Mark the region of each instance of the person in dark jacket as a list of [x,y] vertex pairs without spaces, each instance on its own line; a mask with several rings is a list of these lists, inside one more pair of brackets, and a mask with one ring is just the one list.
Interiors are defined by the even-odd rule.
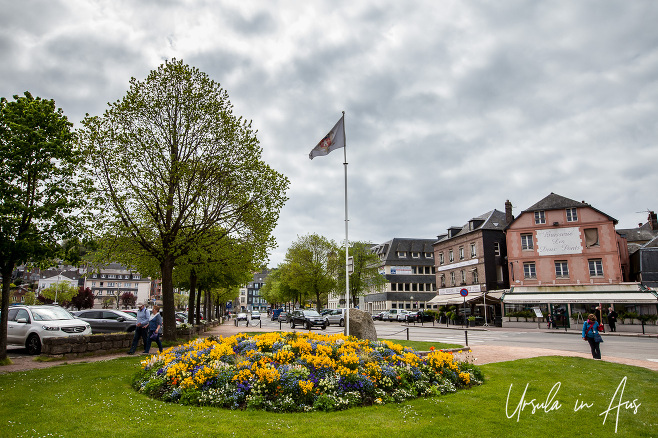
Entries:
[[600,344],[601,340],[600,336],[599,331],[602,327],[597,320],[596,316],[593,314],[588,314],[588,320],[583,323],[582,334],[583,340],[587,340],[589,342],[593,358],[596,359],[601,359]]
[[608,323],[610,327],[610,331],[612,332],[616,332],[616,324],[618,316],[613,307],[609,307],[608,319]]
[[159,348],[159,352],[162,353],[163,349],[160,337],[162,334],[162,318],[159,312],[159,306],[155,305],[152,310],[152,312],[149,320],[147,344],[145,345],[145,349],[144,353],[149,354],[150,348],[152,341],[156,342]]

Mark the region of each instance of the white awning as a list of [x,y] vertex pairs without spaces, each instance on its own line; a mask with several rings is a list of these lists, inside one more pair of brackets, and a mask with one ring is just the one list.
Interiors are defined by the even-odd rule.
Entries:
[[615,303],[658,304],[658,295],[653,291],[638,291],[636,292],[568,292],[548,293],[544,292],[540,293],[523,292],[519,293],[514,292],[506,293],[502,296],[501,300],[506,304],[511,303]]
[[[427,304],[446,305],[458,304],[464,302],[464,297],[458,294],[447,294],[445,295],[438,295],[431,299]],[[469,293],[467,296],[465,301],[468,302],[478,299],[482,299],[484,293],[480,292],[475,293]],[[503,294],[502,290],[498,292],[492,291],[494,292],[486,292],[486,299],[492,298],[498,300],[499,300]]]

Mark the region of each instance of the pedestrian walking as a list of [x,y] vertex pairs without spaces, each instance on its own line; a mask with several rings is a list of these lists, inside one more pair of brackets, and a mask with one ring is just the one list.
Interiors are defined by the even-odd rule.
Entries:
[[603,327],[597,320],[596,316],[593,314],[588,314],[588,320],[583,323],[582,334],[583,340],[587,340],[590,345],[592,355],[594,359],[601,359],[600,345],[603,341],[600,335],[599,330],[603,331]]
[[610,327],[610,331],[612,332],[616,332],[616,324],[618,316],[613,307],[609,307],[608,319],[608,323]]
[[141,337],[144,347],[147,343],[148,331],[148,327],[150,316],[150,311],[146,308],[144,303],[140,303],[138,308],[137,315],[137,320],[136,327],[131,348],[128,352],[131,356],[135,352]]
[[144,353],[148,354],[150,351],[151,342],[155,341],[159,348],[160,354],[163,350],[162,344],[160,338],[162,334],[162,318],[159,312],[159,306],[155,305],[153,308],[152,313],[149,319],[148,328],[148,335]]

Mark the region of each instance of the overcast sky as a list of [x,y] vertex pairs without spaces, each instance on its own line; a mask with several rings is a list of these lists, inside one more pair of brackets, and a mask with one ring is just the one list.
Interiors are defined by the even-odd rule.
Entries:
[[270,266],[277,266],[296,237],[313,232],[341,242],[345,238],[343,151],[309,160],[308,153],[345,112],[348,167],[349,239],[380,243],[395,237],[431,238],[495,208],[503,211],[506,198],[513,203],[515,216],[552,192],[589,204],[619,220],[618,228],[630,228],[646,222],[647,210],[658,210],[658,1],[530,1],[271,1],[182,1],[0,0],[0,96],[8,97],[29,90],[33,95],[55,100],[78,129],[84,114],[101,115],[109,103],[125,96],[131,76],[141,80],[167,59],[178,58],[206,73],[228,92],[236,114],[253,121],[267,163],[290,179],[291,185],[275,234],[279,247],[270,257]]

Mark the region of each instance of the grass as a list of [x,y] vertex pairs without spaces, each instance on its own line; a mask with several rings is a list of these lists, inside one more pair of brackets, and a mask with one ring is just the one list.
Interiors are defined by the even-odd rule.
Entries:
[[[620,409],[616,437],[658,437],[658,373],[646,369],[588,359],[565,357],[543,357],[480,366],[488,379],[483,386],[441,397],[330,413],[279,414],[256,411],[229,411],[213,408],[188,407],[152,400],[130,389],[130,379],[139,366],[139,358],[128,357],[108,361],[57,366],[51,368],[0,375],[0,437],[55,436],[138,437],[151,430],[169,437],[217,436],[284,437],[375,437],[402,436],[425,437],[498,437],[515,436],[551,438],[589,435],[606,436],[615,434],[616,410],[604,423],[600,413],[606,410],[620,382],[626,377],[623,401],[637,400],[638,411]],[[527,383],[526,403],[535,398],[537,403],[543,402],[559,381],[561,386],[553,400],[561,404],[560,409],[547,412],[539,409],[533,414],[530,404],[522,411],[520,417],[507,418],[505,410],[508,391],[512,385],[509,406],[509,415],[515,410]],[[574,413],[575,400],[583,400],[594,405]]]

